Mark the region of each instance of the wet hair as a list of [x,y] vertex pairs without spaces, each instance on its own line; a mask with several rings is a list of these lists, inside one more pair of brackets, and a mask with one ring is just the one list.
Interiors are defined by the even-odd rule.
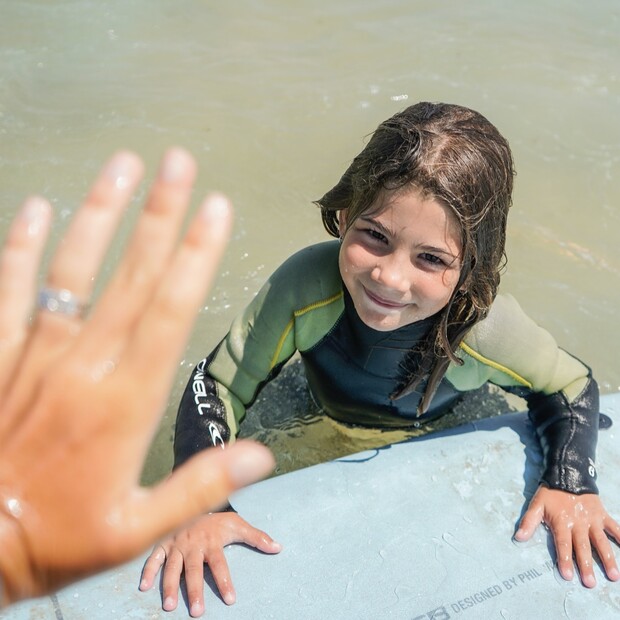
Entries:
[[416,189],[426,198],[437,200],[448,207],[459,223],[462,248],[460,277],[451,298],[439,313],[426,339],[404,357],[400,386],[390,397],[394,399],[407,395],[426,384],[418,410],[419,415],[425,412],[450,363],[463,364],[457,353],[458,347],[471,327],[486,316],[497,293],[501,272],[506,262],[505,249],[507,215],[511,205],[514,173],[513,160],[508,142],[486,118],[474,110],[451,104],[422,102],[409,107],[380,124],[361,153],[355,158],[338,183],[316,203],[321,209],[323,223],[329,235],[340,237],[339,213],[345,210],[347,231],[360,215],[378,212],[384,203],[382,196],[386,191]]

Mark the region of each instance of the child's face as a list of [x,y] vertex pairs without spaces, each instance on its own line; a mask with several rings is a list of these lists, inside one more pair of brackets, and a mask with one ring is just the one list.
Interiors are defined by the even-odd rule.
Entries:
[[[377,214],[360,216],[344,235],[339,257],[339,265],[342,278],[362,321],[374,330],[389,331],[422,320],[440,311],[448,302],[458,282],[461,266],[461,245],[459,225],[450,210],[436,200],[423,198],[418,190],[385,192],[380,196],[381,208]],[[340,215],[341,233],[345,232],[346,214],[343,210]]]

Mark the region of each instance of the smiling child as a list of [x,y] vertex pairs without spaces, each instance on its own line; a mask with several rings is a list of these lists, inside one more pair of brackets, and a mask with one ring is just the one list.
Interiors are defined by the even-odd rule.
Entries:
[[[319,202],[326,231],[340,240],[313,245],[292,256],[273,274],[213,352],[196,366],[180,404],[174,446],[176,467],[201,450],[234,441],[238,425],[264,385],[273,379],[298,350],[303,361],[310,393],[325,414],[348,424],[403,428],[420,424],[444,414],[463,393],[489,382],[525,398],[545,456],[540,485],[520,523],[516,539],[527,540],[542,521],[548,525],[554,537],[560,572],[565,579],[573,579],[573,552],[583,585],[594,586],[592,547],[596,549],[610,580],[620,578],[607,533],[620,541],[620,527],[606,512],[598,496],[594,463],[598,426],[598,388],[587,366],[557,346],[551,335],[527,317],[512,296],[497,294],[503,264],[507,215],[511,203],[514,169],[509,145],[494,126],[479,113],[457,105],[418,103],[384,121],[335,186]],[[204,562],[208,564],[224,602],[233,604],[235,595],[222,547],[240,541],[267,553],[277,553],[281,546],[233,511],[204,515],[189,528],[158,546],[146,562],[141,588],[150,588],[160,567],[165,563],[163,587],[164,609],[177,607],[180,574],[185,571],[191,615],[203,613]]]

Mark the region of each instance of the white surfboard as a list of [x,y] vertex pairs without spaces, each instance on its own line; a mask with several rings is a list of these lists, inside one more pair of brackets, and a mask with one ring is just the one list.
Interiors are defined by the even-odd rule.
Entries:
[[[283,544],[284,549],[278,556],[267,556],[242,546],[230,546],[226,551],[237,593],[237,603],[229,608],[220,599],[210,578],[205,581],[206,619],[371,620],[390,618],[406,620],[572,618],[620,618],[620,583],[608,582],[598,565],[595,569],[598,585],[589,591],[576,580],[568,584],[556,572],[550,535],[542,526],[530,543],[513,543],[515,526],[537,484],[542,456],[525,413],[518,413],[487,419],[448,431],[343,458],[264,481],[238,493],[232,502],[243,516]],[[137,590],[144,557],[128,565],[69,587],[53,596],[19,604],[0,614],[0,618],[16,620],[38,618],[69,620],[188,618],[187,602],[184,598],[175,612],[162,612],[159,586],[144,594]],[[611,417],[615,425],[600,433],[597,459],[601,494],[610,513],[620,519],[620,393],[602,397],[602,411]]]

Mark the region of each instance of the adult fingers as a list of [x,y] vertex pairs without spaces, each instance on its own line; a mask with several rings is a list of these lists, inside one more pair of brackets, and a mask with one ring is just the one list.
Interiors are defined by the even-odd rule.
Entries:
[[38,197],[31,197],[24,204],[9,229],[0,257],[0,391],[5,394],[5,387],[12,379],[12,373],[27,334],[29,317],[33,307],[37,275],[41,256],[50,227],[51,217],[51,208],[48,202]]
[[147,371],[157,389],[152,389],[148,396],[154,402],[151,411],[156,411],[161,400],[167,393],[177,368],[177,361],[182,352],[198,309],[215,275],[217,266],[226,246],[232,225],[231,203],[222,195],[214,194],[205,200],[198,214],[191,223],[185,236],[147,311],[143,314],[130,344],[124,356],[125,365],[131,367],[135,376],[142,376]]
[[169,477],[151,490],[144,502],[135,509],[143,513],[136,519],[142,524],[139,533],[146,540],[160,539],[165,533],[176,529],[193,518],[223,504],[231,493],[241,487],[254,482],[264,477],[274,469],[274,459],[268,449],[252,441],[242,440],[224,450],[216,449],[203,451],[192,458]]
[[178,232],[188,206],[196,173],[196,164],[190,154],[180,148],[172,148],[165,154],[145,208],[141,214],[121,264],[92,314],[89,328],[90,342],[101,355],[108,356],[118,352],[135,323],[141,319],[151,297],[167,267],[170,256],[177,242]]
[[[52,260],[45,285],[52,289],[63,289],[69,291],[79,300],[86,301],[91,293],[94,280],[122,213],[141,177],[143,169],[141,160],[133,153],[121,152],[111,158],[96,180],[83,204],[77,211]],[[11,407],[18,410],[23,408],[32,391],[33,377],[39,377],[59,355],[71,345],[75,336],[80,332],[82,324],[80,317],[41,309],[36,317],[28,347],[22,359],[21,371],[13,386],[14,397],[9,402]]]
[[47,278],[47,285],[54,288],[64,288],[87,300],[92,291],[93,282],[122,214],[142,176],[143,164],[135,154],[128,152],[119,152],[110,159],[94,183],[82,206],[76,213],[52,261]]

